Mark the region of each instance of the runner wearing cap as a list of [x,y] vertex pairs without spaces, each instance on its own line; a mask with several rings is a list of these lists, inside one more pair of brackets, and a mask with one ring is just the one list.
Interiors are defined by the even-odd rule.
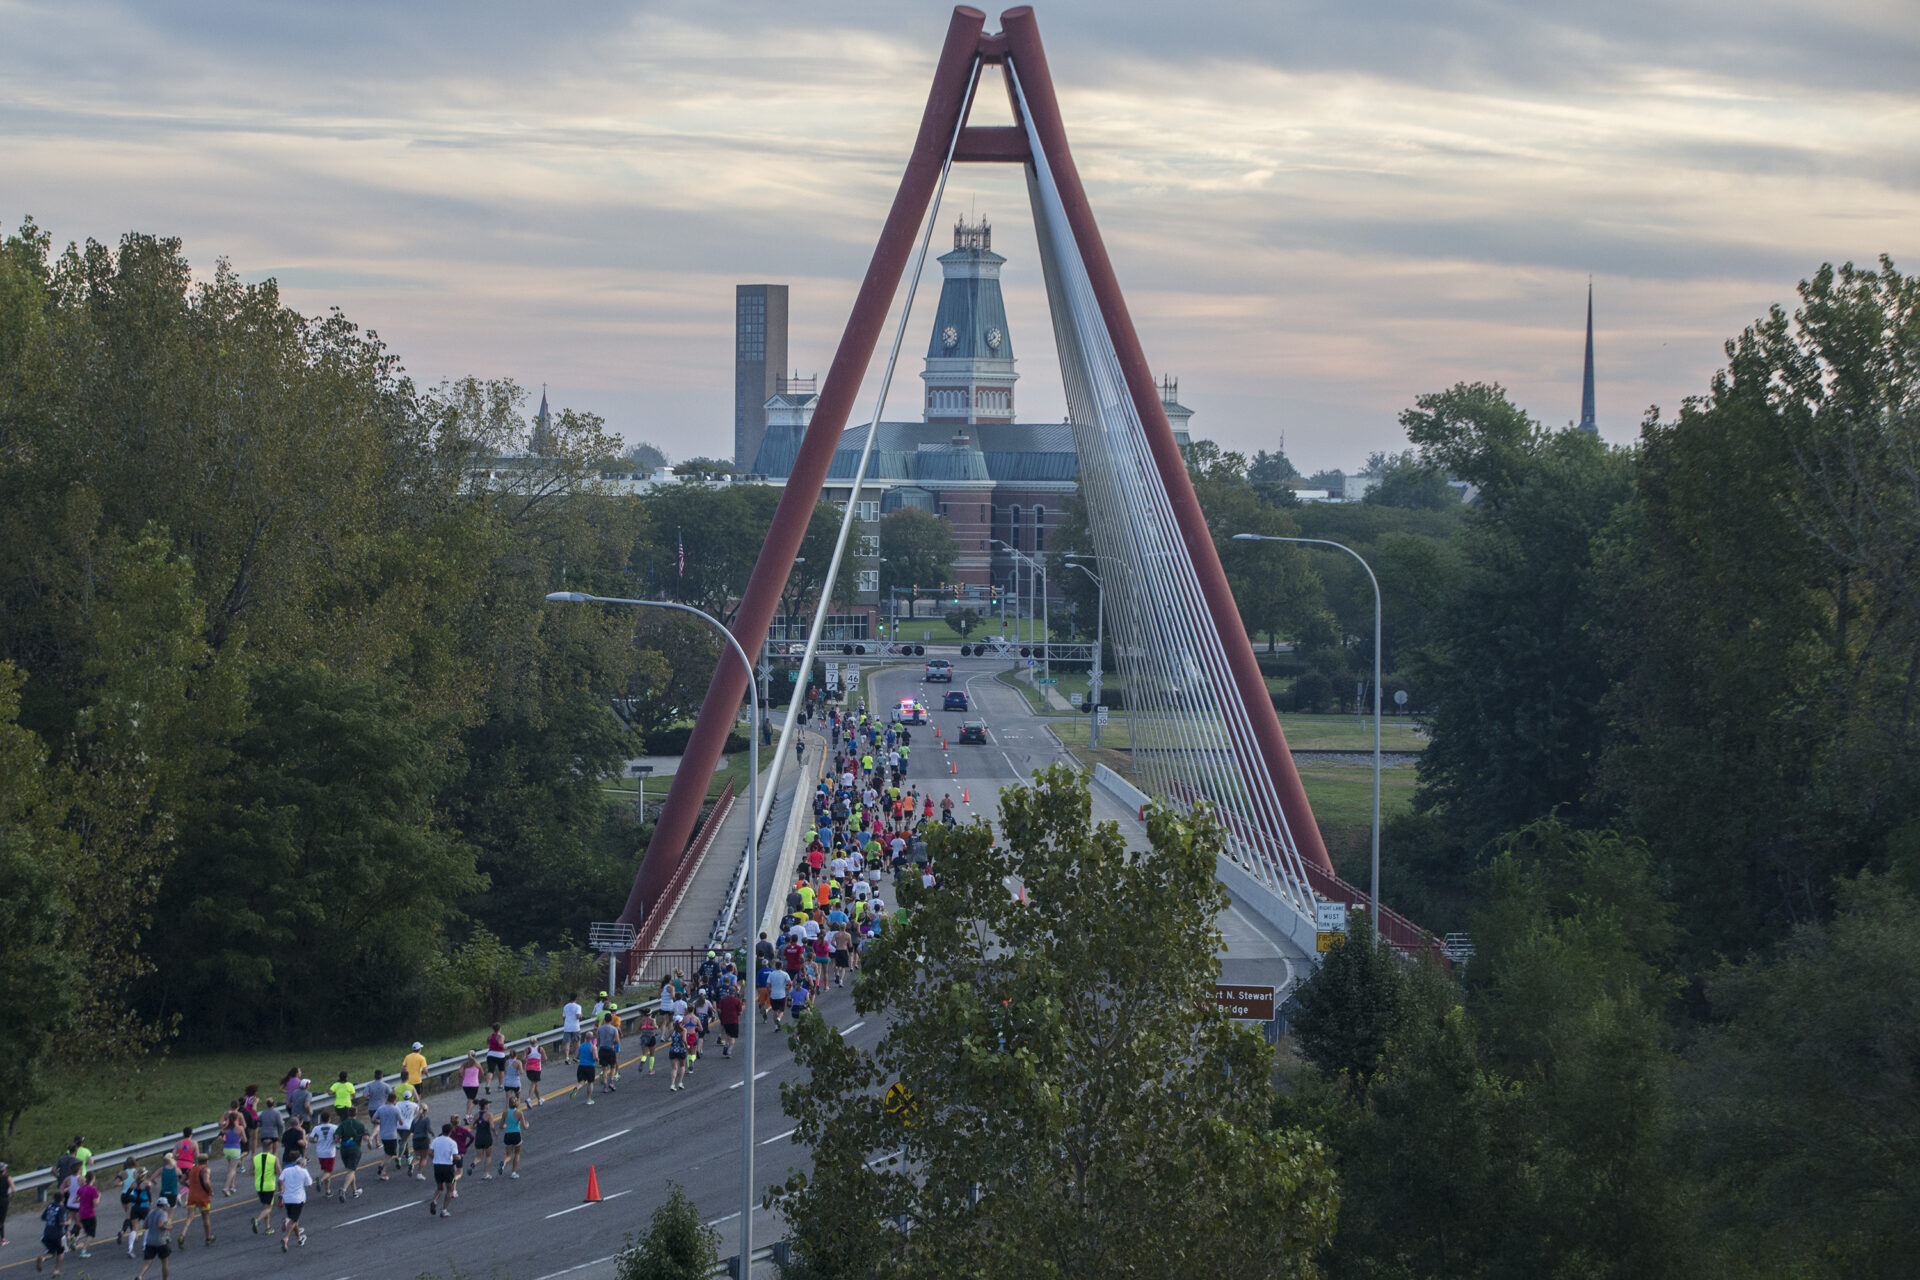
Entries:
[[427,1068],[427,1060],[424,1055],[422,1042],[414,1041],[411,1047],[411,1052],[403,1059],[402,1072],[404,1083],[412,1089],[416,1095],[420,1093]]

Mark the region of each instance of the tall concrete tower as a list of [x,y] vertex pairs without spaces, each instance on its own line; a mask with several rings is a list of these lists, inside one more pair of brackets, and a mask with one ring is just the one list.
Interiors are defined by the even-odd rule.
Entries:
[[1014,416],[1014,383],[1018,381],[999,276],[1005,258],[991,251],[991,228],[984,219],[976,227],[963,219],[955,226],[953,250],[940,258],[944,279],[922,378],[925,384],[924,421],[943,424],[1010,423]]
[[766,402],[776,393],[780,376],[786,371],[788,355],[788,286],[768,284],[736,285],[734,463],[742,473],[749,470],[759,452],[767,427]]

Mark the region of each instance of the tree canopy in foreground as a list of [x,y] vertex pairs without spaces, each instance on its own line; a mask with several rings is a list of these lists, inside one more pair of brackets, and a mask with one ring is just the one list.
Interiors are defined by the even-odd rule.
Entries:
[[[872,1052],[853,1047],[817,1015],[797,1021],[794,1052],[810,1078],[783,1087],[783,1099],[815,1167],[775,1190],[800,1258],[792,1274],[811,1276],[983,1277],[1176,1276],[1294,1277],[1318,1275],[1316,1255],[1332,1233],[1337,1199],[1319,1144],[1302,1133],[1271,1130],[1271,1054],[1262,1037],[1221,1017],[1213,1002],[1220,938],[1213,921],[1226,900],[1213,875],[1223,833],[1210,817],[1152,813],[1149,852],[1129,851],[1115,823],[1094,824],[1085,776],[1057,766],[1003,793],[1000,840],[984,821],[934,836],[932,852],[944,883],[930,892],[902,891],[905,919],[890,918],[853,990],[856,1010],[891,1027]],[[912,1095],[910,1108],[889,1110],[886,1092],[897,1081]]]

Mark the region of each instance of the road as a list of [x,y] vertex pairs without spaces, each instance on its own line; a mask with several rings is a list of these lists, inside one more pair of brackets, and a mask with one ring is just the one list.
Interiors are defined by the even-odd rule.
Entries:
[[[657,1077],[638,1076],[630,1064],[620,1091],[585,1105],[571,1089],[571,1071],[556,1061],[547,1074],[557,1096],[531,1112],[520,1181],[465,1179],[451,1218],[430,1218],[425,1209],[431,1182],[374,1182],[358,1201],[315,1203],[305,1213],[310,1243],[281,1256],[277,1240],[251,1234],[246,1221],[258,1204],[240,1194],[216,1203],[214,1246],[201,1247],[197,1225],[172,1260],[172,1274],[191,1280],[254,1277],[269,1269],[287,1280],[345,1280],[458,1274],[478,1280],[600,1280],[613,1274],[612,1256],[666,1197],[668,1180],[677,1181],[722,1234],[722,1256],[734,1251],[739,1227],[741,1066],[708,1047],[684,1092],[668,1093],[664,1053]],[[941,750],[930,732],[915,730],[910,778],[939,797],[950,790],[962,817],[996,817],[1000,790],[1067,756],[1020,694],[995,680],[1006,660],[960,659],[952,688],[966,690],[974,708],[965,714],[937,709],[948,686],[924,684],[921,665],[886,670],[874,679],[883,708],[910,694],[923,698],[948,742],[957,744],[961,719],[987,721],[989,743]],[[800,1077],[782,1037],[762,1035],[758,1061],[756,1181],[766,1187],[807,1162],[779,1108],[778,1086]],[[1234,982],[1282,981],[1295,961],[1253,916],[1234,905],[1223,919],[1225,976]],[[855,1044],[871,1048],[884,1028],[855,1015],[847,990],[830,990],[821,1010]],[[0,1275],[31,1266],[38,1239],[31,1218],[15,1213],[11,1244],[0,1256]],[[131,1275],[109,1238],[87,1259],[68,1257],[67,1276]],[[774,1216],[761,1209],[755,1223],[756,1242],[765,1245],[781,1233]],[[1127,819],[1118,803],[1096,790],[1096,816]],[[584,1204],[589,1165],[596,1171],[603,1202]],[[436,1096],[435,1112],[444,1115],[459,1094]],[[1137,840],[1139,825],[1128,819],[1122,826]]]

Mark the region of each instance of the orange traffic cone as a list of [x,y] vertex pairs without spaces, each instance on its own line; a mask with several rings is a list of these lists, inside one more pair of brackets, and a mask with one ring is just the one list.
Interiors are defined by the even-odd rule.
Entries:
[[968,789],[963,787],[963,803],[970,803],[970,798]]
[[590,1164],[588,1184],[585,1199],[586,1203],[600,1202],[602,1198],[597,1181],[596,1167]]
[[957,763],[950,761],[950,774],[957,776]]

